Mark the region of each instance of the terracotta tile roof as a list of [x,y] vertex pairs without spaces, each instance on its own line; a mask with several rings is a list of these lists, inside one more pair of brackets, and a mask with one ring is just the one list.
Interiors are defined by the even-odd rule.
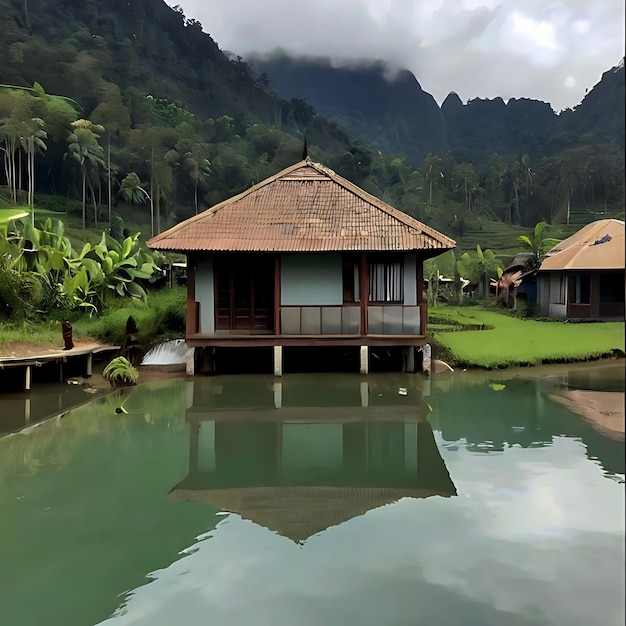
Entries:
[[307,158],[258,184],[250,189],[211,208],[175,226],[148,241],[147,245],[153,249],[185,252],[198,251],[253,251],[276,252],[364,251],[389,251],[432,250],[430,257],[456,246],[453,240],[385,203],[321,165],[314,163]]
[[613,219],[605,219],[588,224],[576,233],[558,244],[548,254],[541,266],[540,271],[553,270],[587,270],[610,269],[624,269],[625,265],[624,237],[625,229],[624,221]]

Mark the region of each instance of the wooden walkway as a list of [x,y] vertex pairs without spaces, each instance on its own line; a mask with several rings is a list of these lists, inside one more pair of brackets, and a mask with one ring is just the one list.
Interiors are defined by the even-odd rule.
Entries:
[[62,350],[44,353],[45,354],[23,357],[0,357],[0,377],[3,370],[10,368],[23,368],[24,372],[23,381],[23,390],[28,391],[31,389],[33,368],[40,367],[47,364],[54,364],[58,365],[59,371],[59,382],[65,381],[63,370],[63,365],[71,359],[77,359],[79,358],[84,360],[84,371],[83,376],[88,377],[92,375],[93,361],[94,354],[98,354],[104,352],[113,352],[121,350],[119,346],[96,344],[89,344],[78,346],[67,351]]

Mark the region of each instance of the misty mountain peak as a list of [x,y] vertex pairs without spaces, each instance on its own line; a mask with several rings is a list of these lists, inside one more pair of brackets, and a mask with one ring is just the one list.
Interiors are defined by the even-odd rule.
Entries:
[[454,91],[451,91],[446,97],[443,102],[441,106],[442,110],[447,110],[451,111],[458,110],[464,106],[462,101],[458,94]]

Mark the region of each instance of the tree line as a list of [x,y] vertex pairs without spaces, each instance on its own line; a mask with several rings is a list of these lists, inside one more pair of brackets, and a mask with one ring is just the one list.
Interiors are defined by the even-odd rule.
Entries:
[[108,83],[100,92],[98,103],[88,113],[70,98],[48,95],[38,83],[31,89],[4,87],[0,89],[0,144],[3,160],[2,183],[6,186],[5,199],[8,203],[33,205],[36,191],[80,198],[83,227],[111,221],[111,214],[120,203],[136,207],[137,221],[149,223],[152,236],[176,222],[240,192],[300,159],[305,135],[311,156],[399,209],[439,229],[461,238],[478,218],[531,227],[538,222],[568,223],[574,215],[583,213],[583,222],[598,216],[623,213],[624,162],[618,158],[615,147],[582,140],[578,146],[535,161],[526,153],[507,161],[495,152],[486,164],[478,166],[468,162],[458,162],[451,152],[443,155],[428,154],[417,168],[405,159],[374,152],[356,138],[344,145],[323,139],[314,110],[304,102],[296,102],[293,109],[300,132],[295,134],[236,115],[202,119],[179,101],[157,98]]

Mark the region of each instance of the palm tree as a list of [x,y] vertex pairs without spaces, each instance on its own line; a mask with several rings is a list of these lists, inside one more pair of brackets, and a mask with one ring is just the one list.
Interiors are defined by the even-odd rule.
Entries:
[[428,198],[428,208],[432,207],[433,187],[435,183],[441,179],[443,175],[441,171],[441,158],[430,153],[424,158],[423,166],[425,171],[424,176],[428,184],[429,193]]
[[527,247],[533,255],[527,263],[527,268],[530,270],[538,269],[541,265],[546,253],[559,243],[559,239],[544,237],[544,231],[547,226],[547,222],[538,222],[535,227],[531,238],[525,235],[521,235],[517,239]]
[[22,124],[22,135],[20,139],[22,147],[26,153],[27,159],[28,185],[28,204],[31,208],[32,223],[34,226],[34,198],[35,176],[35,157],[36,153],[45,151],[47,147],[44,140],[47,138],[47,133],[44,129],[45,122],[40,118],[35,117]]
[[[73,131],[67,136],[68,146],[67,155],[73,160],[79,164],[81,170],[82,180],[82,212],[83,230],[86,230],[86,196],[87,174],[88,165],[95,169],[105,166],[103,149],[98,143],[98,139],[104,131],[104,127],[100,125],[94,124],[89,120],[81,119],[72,123]],[[94,210],[95,220],[97,224],[97,214],[94,196]]]
[[146,201],[150,201],[151,207],[151,223],[152,235],[154,235],[154,221],[152,207],[152,198],[144,188],[138,176],[135,172],[131,172],[122,181],[120,189],[118,193],[124,201],[130,204],[145,204]]
[[4,167],[7,184],[13,204],[17,204],[17,191],[18,181],[17,160],[16,155],[18,151],[20,143],[20,124],[13,114],[8,119],[0,120],[0,134],[1,148],[4,154]]
[[206,144],[199,144],[197,143],[193,145],[191,150],[184,155],[183,166],[188,172],[194,184],[194,201],[195,213],[198,214],[198,190],[199,182],[207,182],[211,170],[209,161],[206,157]]

